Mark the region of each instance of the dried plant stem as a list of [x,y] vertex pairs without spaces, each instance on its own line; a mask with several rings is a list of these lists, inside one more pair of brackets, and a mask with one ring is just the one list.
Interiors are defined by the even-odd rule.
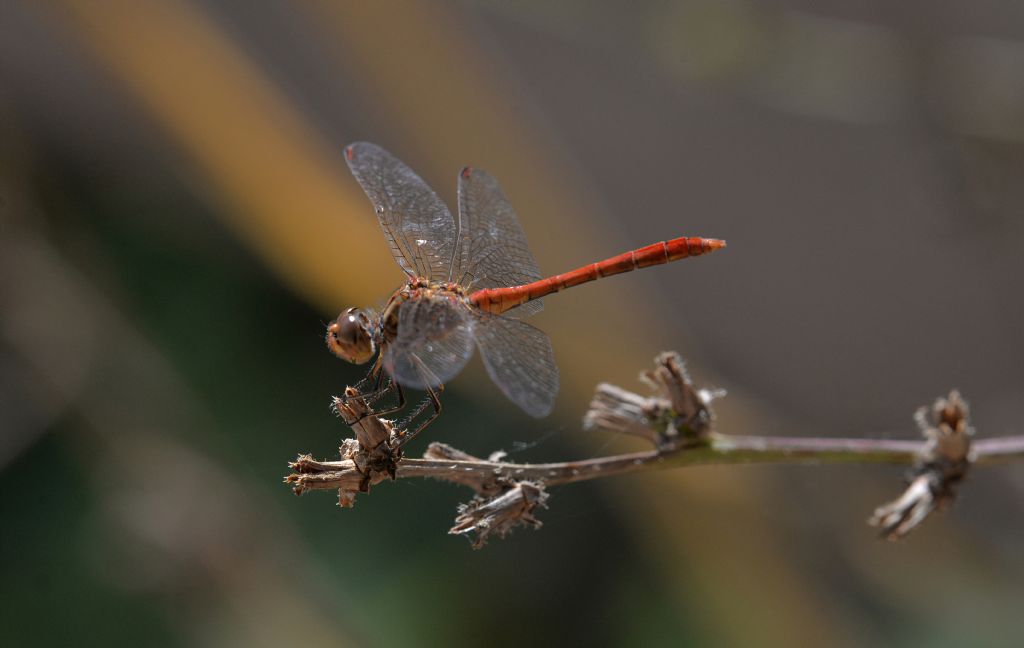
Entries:
[[903,537],[936,510],[947,507],[971,465],[1024,459],[1024,436],[975,440],[967,404],[956,391],[917,412],[914,417],[924,441],[856,438],[806,438],[723,434],[715,430],[711,402],[721,394],[693,387],[677,354],[667,352],[656,359],[655,368],[641,376],[656,392],[645,397],[606,383],[599,385],[584,422],[585,429],[597,429],[644,438],[655,448],[648,451],[553,463],[523,464],[503,461],[500,454],[485,460],[440,443],[431,443],[422,459],[403,456],[399,442],[402,437],[389,421],[375,417],[352,388],[334,404],[338,412],[351,422],[355,438],[343,441],[340,461],[318,461],[305,454],[290,464],[294,472],[286,478],[297,494],[310,490],[338,490],[340,506],[353,506],[356,494],[388,479],[431,478],[467,486],[476,492],[474,499],[461,507],[451,534],[475,534],[474,547],[482,546],[490,535],[502,536],[518,525],[541,526],[533,511],[546,505],[548,487],[651,470],[689,466],[753,463],[798,464],[880,463],[910,465],[909,486],[900,497],[878,508],[870,520],[887,539]]
[[[561,485],[643,471],[697,465],[724,465],[750,463],[803,464],[869,463],[912,464],[925,448],[926,442],[895,440],[846,438],[803,438],[737,435],[713,433],[705,444],[666,451],[648,451],[563,462],[528,464],[481,460],[444,460],[424,458],[403,458],[397,469],[395,478],[432,478],[474,487],[491,482],[498,475],[520,480],[540,481],[549,486]],[[363,477],[352,460],[334,461],[318,461],[303,456],[293,466],[302,477],[292,481],[300,490],[355,489]],[[977,440],[973,445],[976,465],[1024,459],[1024,436]],[[440,444],[433,444],[430,449],[435,450]]]

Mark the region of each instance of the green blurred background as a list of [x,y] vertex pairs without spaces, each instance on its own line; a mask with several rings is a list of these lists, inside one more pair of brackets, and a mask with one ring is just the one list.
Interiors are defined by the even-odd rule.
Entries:
[[720,1],[634,2],[248,2],[220,0],[10,1],[0,10],[0,644],[19,645],[711,645],[1019,645],[1024,637],[1023,472],[1012,465],[975,471],[957,506],[897,546],[879,542],[863,522],[873,507],[898,493],[901,470],[888,467],[704,467],[555,489],[540,532],[521,531],[478,552],[445,532],[467,491],[433,481],[384,484],[343,512],[329,494],[294,497],[280,480],[299,451],[331,459],[347,429],[328,411],[329,398],[362,375],[323,348],[323,325],[344,306],[378,305],[401,280],[366,201],[340,157],[345,142],[374,140],[411,165],[452,204],[457,169],[472,163],[498,176],[517,209],[542,270],[554,273],[640,245],[681,235],[721,236],[731,247],[714,257],[611,279],[551,298],[536,322],[551,334],[564,380],[554,416],[532,421],[499,395],[476,360],[447,390],[445,415],[427,434],[480,456],[503,448],[519,461],[551,460],[640,448],[632,441],[581,433],[579,421],[597,381],[631,386],[659,349],[678,349],[701,382],[730,390],[719,408],[721,430],[748,434],[913,436],[912,411],[953,386],[964,390],[983,436],[1019,433],[1024,404],[1024,219],[1024,14],[1016,0],[961,2]]

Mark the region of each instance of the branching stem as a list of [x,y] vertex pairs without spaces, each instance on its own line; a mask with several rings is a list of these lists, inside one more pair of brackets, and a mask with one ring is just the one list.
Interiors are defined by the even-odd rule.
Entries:
[[[474,487],[492,482],[497,475],[520,480],[539,481],[551,486],[567,484],[643,471],[697,465],[723,465],[748,463],[805,464],[867,463],[912,464],[925,448],[926,442],[902,440],[842,438],[803,438],[737,435],[713,433],[706,444],[665,451],[648,451],[555,463],[523,464],[500,461],[415,458],[404,458],[397,469],[396,478],[432,478]],[[339,489],[356,489],[362,477],[352,460],[318,461],[303,457],[292,465],[300,477],[291,481],[302,490]],[[1024,435],[980,440],[973,443],[975,465],[1024,459]],[[434,443],[428,455],[441,445]]]
[[856,438],[807,438],[724,434],[715,430],[711,403],[720,393],[694,388],[677,353],[664,353],[656,359],[655,368],[641,376],[656,392],[645,397],[606,383],[598,386],[583,427],[645,438],[654,450],[553,463],[523,464],[503,461],[500,454],[484,460],[438,442],[430,444],[423,458],[404,457],[401,450],[401,434],[390,421],[373,416],[357,391],[350,388],[334,407],[349,422],[356,437],[343,442],[340,461],[319,461],[305,455],[290,464],[294,472],[286,478],[297,494],[310,490],[338,490],[340,506],[353,506],[356,494],[388,479],[433,478],[473,488],[477,496],[462,508],[451,533],[475,533],[474,547],[482,546],[489,535],[503,536],[517,525],[541,526],[533,511],[545,505],[548,487],[651,470],[699,465],[755,463],[796,464],[881,463],[910,465],[909,486],[899,498],[878,508],[870,520],[889,539],[899,538],[918,526],[932,511],[947,507],[970,466],[1024,459],[1024,435],[975,440],[967,404],[956,391],[917,412],[915,419],[924,441]]

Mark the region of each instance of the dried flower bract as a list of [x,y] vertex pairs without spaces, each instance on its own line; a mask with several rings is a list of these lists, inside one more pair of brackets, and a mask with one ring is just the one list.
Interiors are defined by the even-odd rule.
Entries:
[[546,501],[549,497],[541,483],[522,481],[512,483],[501,494],[494,496],[476,496],[469,503],[461,505],[453,527],[448,531],[452,535],[469,535],[473,548],[478,549],[484,546],[491,535],[503,538],[517,526],[525,526],[539,529],[543,523],[532,514],[537,507],[546,507]]
[[910,475],[910,485],[899,498],[877,509],[868,522],[880,528],[883,536],[891,541],[902,538],[915,528],[933,511],[947,508],[954,501],[956,485],[964,479],[972,460],[971,443],[974,432],[969,420],[969,406],[955,389],[947,397],[937,399],[931,408],[922,407],[915,414],[915,421],[927,441]]

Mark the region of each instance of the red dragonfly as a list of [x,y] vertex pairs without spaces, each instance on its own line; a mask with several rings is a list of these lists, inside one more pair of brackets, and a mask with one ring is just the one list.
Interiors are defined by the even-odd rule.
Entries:
[[[401,409],[405,402],[401,387],[426,390],[428,397],[411,419],[432,403],[434,413],[409,438],[419,432],[440,413],[439,392],[468,362],[476,345],[491,379],[511,401],[535,418],[550,414],[559,388],[559,374],[548,335],[522,320],[542,310],[542,296],[607,276],[709,253],[726,246],[723,240],[687,236],[656,243],[561,274],[542,278],[515,213],[496,180],[486,172],[466,166],[458,176],[458,221],[434,191],[410,168],[379,146],[361,141],[345,148],[346,162],[373,205],[391,252],[407,277],[407,283],[395,291],[379,314],[356,308],[346,309],[328,328],[326,339],[329,349],[340,358],[360,365],[377,358],[365,382],[376,380],[375,392],[366,397],[374,399],[396,387],[399,404],[381,415]],[[391,379],[381,392],[384,370]]]

